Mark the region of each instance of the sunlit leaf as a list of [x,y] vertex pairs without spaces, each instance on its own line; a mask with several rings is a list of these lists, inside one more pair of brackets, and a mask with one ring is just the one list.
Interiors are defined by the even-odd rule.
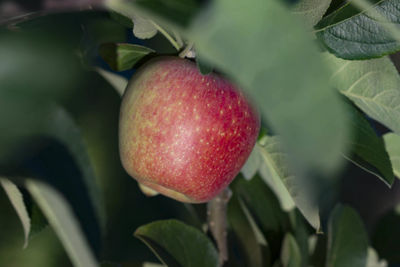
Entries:
[[318,22],[319,22],[329,7],[332,0],[301,0],[297,3],[296,3],[292,9],[293,13],[301,15],[304,19],[308,25],[313,26]]
[[395,174],[397,178],[400,178],[400,136],[396,134],[392,133],[388,133],[383,136],[383,138],[385,143],[386,149],[389,155],[392,165],[394,174]]

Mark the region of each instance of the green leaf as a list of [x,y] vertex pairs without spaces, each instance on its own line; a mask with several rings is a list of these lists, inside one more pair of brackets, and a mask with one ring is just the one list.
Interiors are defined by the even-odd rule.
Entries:
[[201,74],[206,75],[212,72],[213,70],[213,68],[208,64],[210,63],[205,62],[199,54],[198,52],[196,55],[196,63],[199,70]]
[[383,137],[385,144],[386,150],[389,155],[395,176],[400,179],[400,136],[396,134],[392,133],[388,133],[383,136]]
[[133,23],[132,19],[126,16],[121,14],[121,13],[114,11],[110,11],[110,17],[123,26],[127,28],[133,28]]
[[372,244],[380,256],[385,259],[390,263],[400,263],[400,254],[398,253],[400,249],[400,229],[396,226],[400,225],[400,207],[398,204],[394,209],[386,213],[376,224],[373,230],[372,239]]
[[300,250],[295,238],[289,233],[287,233],[284,238],[283,245],[282,243],[281,257],[281,261],[283,265],[283,267],[300,267],[302,266],[302,262]]
[[211,266],[209,267],[218,266],[218,253],[210,240],[199,230],[176,220],[165,220],[163,221],[158,221],[139,227],[135,232],[135,236],[142,240],[156,255],[162,263],[167,265],[170,267],[178,266],[182,267],[189,266],[196,267]]
[[297,3],[296,3],[292,9],[293,13],[301,15],[305,20],[307,24],[308,25],[312,27],[313,26],[318,22],[319,22],[329,7],[332,0],[301,0]]
[[396,133],[400,135],[400,78],[398,72],[388,57],[364,61],[349,61],[340,59],[326,53],[325,56],[327,62],[335,73],[331,78],[331,84],[354,103],[359,108],[370,117],[376,120],[392,130]]
[[367,263],[366,267],[387,267],[388,265],[386,261],[387,260],[379,260],[379,257],[376,251],[371,247],[369,247],[368,250]]
[[[195,42],[197,51],[214,66],[231,77],[244,88],[258,105],[263,118],[277,134],[281,135],[283,143],[289,152],[290,163],[296,171],[302,174],[308,174],[312,171],[321,172],[331,171],[337,167],[341,160],[339,154],[343,150],[348,131],[345,119],[344,109],[338,97],[327,82],[329,72],[323,63],[311,36],[284,6],[280,1],[252,0],[248,1],[234,0],[213,1],[193,23],[187,35]],[[279,32],[276,27],[276,21],[280,21]]]
[[327,267],[365,267],[367,258],[368,244],[368,237],[362,221],[358,214],[350,207],[338,205],[331,214],[328,227],[328,242]]
[[295,238],[299,248],[301,256],[301,266],[306,267],[304,266],[309,266],[309,254],[311,254],[312,249],[309,248],[310,238],[310,230],[309,232],[310,227],[309,227],[304,219],[304,218],[298,209],[295,209],[289,213],[289,216],[291,228],[291,232],[294,238]]
[[319,232],[320,224],[319,209],[316,202],[317,193],[311,186],[306,178],[294,175],[289,169],[287,155],[283,149],[280,137],[274,136],[266,136],[257,143],[258,150],[262,158],[262,163],[260,169],[260,173],[264,180],[271,188],[280,199],[282,207],[287,211],[293,209],[294,203],[309,223]]
[[[365,12],[360,12],[353,4],[348,3],[341,8],[332,13],[323,19],[317,26],[317,36],[322,43],[326,46],[329,51],[339,57],[347,59],[365,59],[383,56],[400,50],[400,42],[392,37],[391,33],[387,31],[380,20],[375,17],[371,11]],[[373,0],[375,11],[380,13],[388,21],[397,27],[400,25],[400,7],[397,0]]]
[[349,145],[352,149],[344,153],[344,157],[358,166],[370,173],[376,176],[387,185],[391,187],[394,181],[394,176],[389,156],[385,149],[385,145],[382,137],[378,137],[375,132],[361,112],[353,107],[349,107],[350,122],[355,130],[354,136]]
[[228,211],[227,213],[229,222],[240,243],[244,256],[246,260],[246,266],[259,267],[263,266],[263,260],[262,251],[257,239],[255,232],[254,232],[250,222],[247,217],[245,209],[244,204],[235,193],[230,200],[228,206]]
[[94,267],[98,265],[94,256],[90,250],[86,241],[83,237],[84,235],[79,226],[79,224],[74,215],[66,200],[62,197],[60,193],[44,183],[37,181],[28,179],[25,184],[28,190],[41,208],[48,219],[50,224],[54,229],[64,246],[74,265],[78,267]]
[[[277,255],[285,229],[288,223],[288,219],[285,213],[281,209],[278,201],[274,194],[262,180],[258,175],[249,181],[248,181],[239,176],[234,181],[231,185],[233,192],[240,197],[255,219],[256,222],[266,239],[271,250],[272,256],[273,257]],[[268,205],[264,204],[268,202]]]
[[5,191],[20,220],[23,227],[24,235],[25,239],[24,244],[24,248],[26,248],[28,244],[29,234],[30,234],[31,222],[27,209],[24,202],[22,193],[21,192],[16,185],[7,179],[1,178],[0,179],[0,183]]
[[156,51],[149,48],[140,45],[117,43],[118,44],[110,43],[101,45],[99,52],[101,56],[108,64],[114,71],[122,71],[130,69],[141,59],[147,55]]

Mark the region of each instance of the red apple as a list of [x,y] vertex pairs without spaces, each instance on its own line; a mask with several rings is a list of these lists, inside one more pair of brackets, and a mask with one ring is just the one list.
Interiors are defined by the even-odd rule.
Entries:
[[125,170],[140,183],[162,194],[180,201],[196,203],[206,202],[214,197],[232,181],[246,161],[256,141],[260,125],[259,115],[239,89],[226,79],[215,74],[202,75],[194,63],[188,60],[172,57],[161,57],[147,63],[133,76],[123,97],[120,114],[119,139],[120,157]]

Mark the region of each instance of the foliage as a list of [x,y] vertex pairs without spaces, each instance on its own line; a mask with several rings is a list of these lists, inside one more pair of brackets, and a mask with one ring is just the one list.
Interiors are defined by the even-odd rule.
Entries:
[[[194,60],[203,76],[215,71],[237,83],[254,102],[261,113],[263,129],[249,159],[231,185],[232,195],[226,207],[227,231],[225,236],[229,256],[224,266],[313,266],[346,267],[383,266],[400,263],[398,233],[399,215],[398,206],[380,218],[374,228],[367,224],[354,208],[340,204],[338,183],[347,179],[342,173],[344,168],[359,167],[375,177],[388,188],[394,187],[400,174],[400,80],[398,72],[388,55],[400,51],[400,4],[397,0],[347,1],[217,0],[209,2],[190,0],[108,0],[103,9],[32,13],[4,21],[0,29],[0,182],[8,200],[22,224],[25,247],[34,247],[36,239],[52,229],[66,252],[60,256],[64,266],[160,266],[157,261],[168,266],[221,266],[220,241],[213,237],[206,222],[206,206],[177,203],[164,197],[144,198],[136,184],[129,180],[119,163],[116,137],[120,99],[131,75],[150,58],[168,54]],[[18,266],[18,262],[2,261],[2,249],[6,246],[0,241],[0,265]],[[7,234],[5,223],[13,216],[5,216],[1,231]]]

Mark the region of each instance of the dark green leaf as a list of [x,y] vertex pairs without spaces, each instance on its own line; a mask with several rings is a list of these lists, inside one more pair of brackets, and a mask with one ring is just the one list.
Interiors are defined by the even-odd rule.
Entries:
[[309,259],[309,236],[310,234],[309,227],[304,219],[303,215],[302,215],[297,208],[289,213],[290,222],[291,226],[291,231],[293,236],[296,240],[296,242],[298,245],[301,257],[301,266],[306,267],[310,265],[308,263]]
[[162,262],[170,267],[178,266],[183,267],[189,266],[196,267],[212,266],[218,267],[218,255],[216,250],[211,241],[199,230],[176,220],[165,220],[163,221],[158,221],[139,227],[135,232],[135,236],[142,240],[156,255]]
[[400,228],[396,226],[400,225],[400,207],[398,206],[393,210],[392,210],[383,216],[377,223],[373,232],[372,241],[373,246],[381,257],[389,261],[389,263],[400,263],[400,254],[398,253],[400,250]]
[[[339,57],[347,59],[365,59],[383,56],[400,50],[400,42],[396,41],[392,36],[381,24],[376,18],[367,12],[361,12],[354,6],[348,3],[325,18],[317,25],[318,30],[317,35],[320,41],[327,47],[329,51]],[[380,12],[387,20],[397,26],[400,26],[400,6],[398,0],[373,0],[376,11]]]
[[119,13],[114,11],[110,11],[110,15],[112,19],[113,19],[122,25],[127,28],[133,28],[133,23],[132,19]]
[[392,133],[388,133],[383,136],[383,137],[385,144],[386,149],[389,155],[392,165],[394,174],[395,174],[397,178],[400,178],[400,136],[396,134]]
[[354,136],[349,145],[352,149],[344,153],[345,158],[346,158],[358,166],[376,176],[390,187],[394,181],[394,176],[389,156],[385,149],[385,145],[382,137],[378,137],[375,132],[361,112],[360,112],[353,107],[349,107],[350,122],[353,126],[355,130]]
[[255,233],[252,228],[251,223],[248,219],[246,213],[244,209],[244,205],[236,194],[234,194],[229,202],[228,207],[228,220],[241,245],[241,249],[244,255],[246,262],[246,266],[252,266],[254,267],[263,266],[263,259],[261,247],[258,241]]
[[328,231],[328,244],[327,267],[365,267],[367,258],[368,242],[368,237],[362,221],[358,214],[351,208],[347,206],[342,206],[338,205],[332,212],[329,220]]
[[289,233],[287,233],[284,238],[283,245],[282,243],[281,257],[281,261],[283,265],[283,267],[300,267],[302,266],[302,262],[300,250],[295,238]]
[[326,53],[325,58],[327,62],[331,67],[334,74],[331,78],[331,84],[354,103],[359,108],[370,117],[378,121],[398,134],[400,134],[400,77],[395,67],[388,57],[363,61],[351,61],[339,59],[332,55]]
[[105,44],[101,45],[99,53],[102,57],[109,65],[114,71],[122,71],[130,69],[141,59],[147,55],[154,52],[154,50],[143,46],[132,44],[114,44],[108,43],[110,44]]
[[[252,0],[248,1],[232,0],[215,1],[198,17],[190,29],[189,35],[196,44],[196,50],[208,61],[231,77],[247,91],[258,105],[263,118],[277,134],[281,135],[284,144],[289,152],[289,162],[299,173],[304,174],[310,171],[325,172],[336,168],[340,161],[340,152],[344,150],[344,146],[348,131],[344,116],[344,109],[338,97],[326,81],[329,77],[329,72],[323,63],[310,36],[300,22],[292,16],[280,1]],[[280,21],[279,32],[276,27],[276,21]]]

